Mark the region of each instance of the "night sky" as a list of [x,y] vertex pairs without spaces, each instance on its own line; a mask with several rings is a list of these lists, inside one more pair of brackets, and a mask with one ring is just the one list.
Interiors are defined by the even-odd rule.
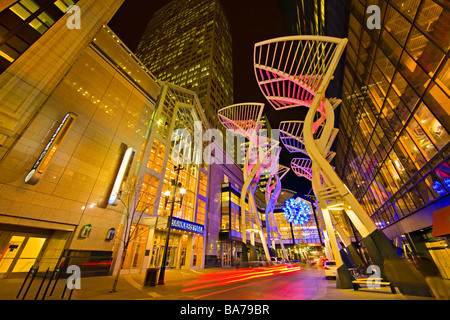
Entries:
[[[289,109],[285,111],[275,111],[262,94],[256,82],[253,66],[253,52],[254,44],[260,41],[288,35],[283,23],[275,0],[221,0],[230,24],[233,42],[234,103],[255,102],[265,103],[265,112],[273,129],[278,128],[279,121],[288,120],[303,120],[306,110]],[[146,27],[155,11],[167,4],[171,0],[126,0],[108,25],[131,50],[135,50]],[[304,178],[297,177],[291,170],[282,180],[282,187],[296,191],[303,196],[311,190],[311,183]],[[295,157],[302,157],[301,154],[291,154],[283,147],[280,164],[290,167],[290,160]]]

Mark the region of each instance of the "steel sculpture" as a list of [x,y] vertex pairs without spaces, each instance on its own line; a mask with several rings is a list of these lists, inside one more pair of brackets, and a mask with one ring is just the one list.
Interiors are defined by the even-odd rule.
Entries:
[[[218,115],[219,120],[226,129],[231,130],[234,134],[244,136],[249,142],[246,154],[243,173],[244,179],[240,200],[241,220],[241,232],[243,245],[242,256],[242,262],[245,264],[248,260],[246,247],[247,239],[247,232],[256,232],[259,236],[264,249],[266,260],[269,265],[271,264],[270,255],[267,243],[264,235],[260,216],[256,205],[255,194],[262,172],[265,167],[272,168],[275,159],[278,163],[278,158],[271,156],[274,154],[279,154],[279,147],[276,141],[265,137],[261,139],[259,132],[262,127],[261,118],[264,108],[264,104],[260,103],[242,103],[228,106],[219,110]],[[246,212],[246,196],[248,199],[248,219]],[[250,234],[251,241],[253,242],[253,234]],[[247,219],[250,224],[247,224]]]
[[[410,271],[405,261],[400,259],[390,242],[376,226],[353,195],[335,172],[330,163],[330,148],[337,134],[334,124],[334,109],[341,102],[337,99],[325,99],[325,92],[330,82],[347,43],[347,39],[319,36],[290,36],[260,42],[254,45],[254,64],[255,76],[261,91],[272,106],[277,110],[304,106],[309,108],[300,133],[293,130],[284,130],[286,134],[280,138],[289,151],[307,154],[311,162],[300,160],[294,163],[293,170],[310,179],[317,200],[319,213],[323,216],[324,221],[338,269],[338,277],[337,286],[343,288],[352,288],[354,279],[341,258],[330,211],[335,210],[344,211],[360,234],[373,263],[381,269],[381,278],[387,279],[384,264],[403,266],[406,273]],[[421,286],[420,279],[409,273],[410,279],[416,278],[413,285],[397,284],[401,292],[407,294],[422,295],[417,288]]]
[[[289,261],[288,256],[286,252],[278,226],[277,222],[274,215],[274,210],[279,197],[281,193],[281,179],[288,173],[290,169],[288,167],[278,164],[276,172],[271,171],[267,184],[265,192],[266,206],[265,212],[266,224],[267,240],[269,244],[272,244],[272,247],[275,248],[275,240],[278,240],[280,245],[282,249],[283,255],[286,261]],[[277,236],[272,238],[271,234],[273,232],[275,232]],[[278,158],[281,151],[281,147],[278,153]]]

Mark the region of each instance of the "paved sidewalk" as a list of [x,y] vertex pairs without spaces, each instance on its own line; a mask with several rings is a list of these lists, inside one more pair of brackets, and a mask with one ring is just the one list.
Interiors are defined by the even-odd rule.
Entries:
[[[144,287],[145,273],[139,274],[130,274],[120,275],[116,292],[111,292],[115,276],[110,276],[81,278],[81,290],[74,290],[70,300],[139,300],[160,298],[164,295],[153,293],[155,287]],[[179,270],[165,269],[165,286],[157,286],[159,291],[163,291],[165,295],[171,295],[176,294],[178,289],[175,285],[179,279],[193,278],[201,274],[205,274],[228,269],[214,268],[209,269],[189,270]],[[27,281],[18,298],[17,297],[25,278],[18,278],[16,279],[0,279],[0,300],[22,300],[25,294],[29,281]],[[61,278],[57,284],[51,296],[50,296],[54,283],[51,284],[46,294],[45,300],[61,300],[63,293],[66,280]],[[41,284],[42,278],[36,277],[26,295],[24,300],[34,300]],[[47,287],[48,280],[42,286],[36,300],[41,300]],[[64,299],[68,299],[70,290],[65,290]]]
[[[83,278],[81,280],[81,290],[74,290],[71,300],[173,300],[179,299],[184,300],[190,300],[191,298],[183,295],[180,291],[180,282],[213,272],[230,271],[230,268],[210,268],[206,269],[176,270],[170,269],[166,270],[165,285],[148,286],[144,286],[145,273],[121,275],[117,287],[117,292],[110,292],[115,278],[114,276]],[[333,281],[330,281],[325,293],[324,299],[344,299],[349,300],[354,299],[375,300],[380,299],[380,294],[368,291],[355,293],[353,290],[342,290],[336,289]],[[16,297],[22,285],[24,279],[0,279],[0,300],[21,300],[26,290],[26,285],[23,289],[18,299]],[[66,280],[60,279],[52,295],[49,296],[53,283],[49,288],[46,294],[45,300],[61,300]],[[24,300],[34,300],[41,284],[42,278],[36,277]],[[385,299],[394,300],[436,300],[433,298],[410,297],[399,294],[393,295],[387,294]],[[43,294],[48,286],[46,281],[40,291],[37,300],[42,300]],[[67,300],[69,296],[69,290],[65,291],[64,300]],[[450,293],[450,281],[446,280],[445,282]]]

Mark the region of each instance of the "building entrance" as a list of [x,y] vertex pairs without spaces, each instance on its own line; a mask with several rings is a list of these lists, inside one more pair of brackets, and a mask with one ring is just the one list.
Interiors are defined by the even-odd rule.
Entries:
[[28,273],[30,269],[41,256],[47,241],[47,237],[28,234],[21,234],[3,231],[0,231],[0,278],[20,277]]
[[231,257],[232,255],[231,244],[222,243],[222,267],[230,267],[231,265]]

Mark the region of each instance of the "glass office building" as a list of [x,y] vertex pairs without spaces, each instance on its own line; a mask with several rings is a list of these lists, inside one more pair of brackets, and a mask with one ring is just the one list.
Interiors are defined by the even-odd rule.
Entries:
[[[450,14],[448,1],[417,0],[403,1],[381,1],[352,1],[348,7],[349,13],[348,44],[346,50],[342,103],[340,111],[336,164],[336,169],[350,190],[358,199],[377,226],[412,258],[421,252],[426,253],[426,242],[440,243],[440,248],[447,251],[448,232],[434,233],[433,220],[443,207],[448,211],[450,186],[450,89],[450,63],[448,56],[450,41]],[[370,5],[376,5],[380,8],[381,20],[380,28],[368,29],[366,8]]]
[[157,78],[194,91],[198,96],[209,122],[213,128],[223,129],[223,127],[218,120],[217,111],[221,108],[233,104],[233,77],[232,54],[232,40],[228,21],[220,1],[216,0],[193,0],[189,1],[173,1],[156,12],[150,21],[136,50],[136,54],[139,58]]

